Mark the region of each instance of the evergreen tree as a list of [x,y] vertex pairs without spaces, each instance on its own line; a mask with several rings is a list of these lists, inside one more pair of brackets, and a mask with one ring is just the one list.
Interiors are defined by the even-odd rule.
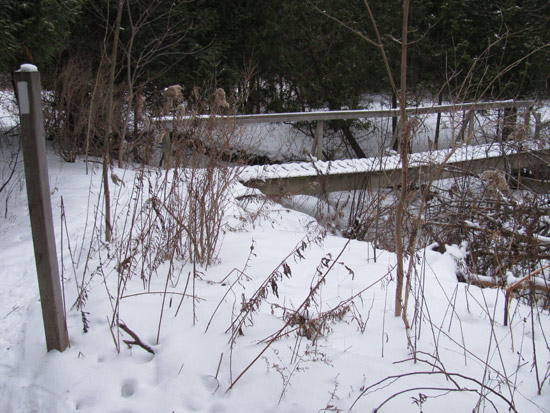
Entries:
[[36,0],[30,1],[2,0],[2,9],[4,14],[1,18],[3,30],[0,42],[0,71],[11,71],[15,69],[22,63],[33,63],[45,69],[56,55],[65,49],[67,40],[71,33],[71,25],[78,18],[82,0]]
[[[177,82],[189,90],[196,86],[223,87],[228,92],[234,90],[248,95],[243,111],[302,110],[306,108],[353,108],[361,106],[361,97],[367,92],[392,92],[379,48],[356,33],[374,41],[376,37],[363,0],[265,0],[261,2],[249,0],[195,0],[176,2],[160,1],[149,19],[150,23],[133,38],[133,53],[149,50],[152,39],[159,38],[170,48],[153,56],[141,75],[144,79],[154,79],[158,89]],[[465,99],[485,91],[486,98],[509,97],[539,93],[548,95],[548,75],[550,32],[550,3],[546,0],[417,0],[411,6],[409,38],[409,79],[412,91],[445,89],[445,94],[458,95]],[[103,42],[115,15],[116,2],[109,0],[0,0],[2,10],[0,40],[0,71],[13,71],[22,62],[36,63],[43,72],[58,56],[62,61],[76,55],[93,67],[98,67]],[[397,0],[369,1],[393,73],[399,72],[401,2]],[[149,5],[147,1],[134,0],[126,2],[120,35],[123,51],[131,36],[129,17],[143,16]],[[158,17],[170,9],[170,23],[185,29],[185,36],[176,43],[169,33],[165,38],[167,20]],[[116,81],[123,81],[125,73],[119,70]]]

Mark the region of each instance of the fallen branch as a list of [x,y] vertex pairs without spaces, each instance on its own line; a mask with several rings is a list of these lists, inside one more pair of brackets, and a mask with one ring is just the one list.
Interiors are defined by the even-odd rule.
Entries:
[[148,352],[155,355],[155,351],[148,345],[144,343],[143,342],[136,334],[123,323],[119,323],[118,326],[125,332],[131,336],[134,340],[135,341],[126,340],[122,340],[130,347],[133,345],[137,345],[141,347]]
[[459,274],[458,278],[459,282],[463,280],[467,284],[476,286],[482,288],[498,288],[503,285],[497,279],[487,276],[483,276],[476,274]]
[[511,297],[511,293],[523,283],[546,269],[550,268],[550,264],[548,264],[532,272],[526,276],[520,279],[506,288],[505,293],[505,305],[504,322],[504,326],[508,326],[508,312],[509,304]]

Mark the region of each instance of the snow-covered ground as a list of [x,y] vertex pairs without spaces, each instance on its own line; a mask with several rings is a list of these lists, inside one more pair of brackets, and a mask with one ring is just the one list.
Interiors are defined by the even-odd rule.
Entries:
[[17,119],[18,113],[16,105],[15,105],[13,92],[10,90],[4,90],[0,89],[0,130],[6,130],[13,127],[17,124]]
[[[455,259],[465,253],[458,246],[448,246],[444,255],[428,249],[419,252],[409,312],[412,328],[407,331],[401,319],[393,316],[395,255],[379,250],[375,253],[369,244],[323,234],[310,217],[256,197],[241,197],[246,190],[236,183],[226,217],[219,262],[201,270],[194,282],[195,306],[190,296],[192,280],[187,284],[193,266],[182,262],[169,280],[166,262],[153,272],[147,287],[138,273],[133,275],[123,293],[117,293],[118,274],[116,260],[117,246],[124,245],[124,223],[137,172],[113,170],[125,183],[114,187],[117,229],[112,244],[90,243],[100,184],[100,170],[92,168],[87,176],[84,163],[66,164],[49,154],[50,180],[58,253],[62,265],[67,316],[71,347],[62,353],[46,352],[25,193],[15,190],[7,201],[2,193],[2,205],[8,205],[0,230],[0,348],[1,353],[0,396],[2,411],[11,412],[203,412],[308,412],[348,410],[358,398],[354,411],[370,411],[395,395],[380,411],[469,411],[480,405],[480,411],[507,411],[509,400],[519,412],[550,410],[550,384],[546,378],[541,395],[537,395],[537,373],[540,380],[548,369],[550,316],[513,301],[511,327],[503,327],[504,296],[502,291],[458,284],[455,274]],[[243,304],[274,271],[281,271],[274,288],[269,282],[266,294],[231,344],[231,323],[239,318]],[[336,308],[326,325],[312,321],[308,328],[283,334],[271,343],[269,339],[287,324],[290,331],[289,314],[298,308],[309,321]],[[130,348],[119,340],[132,340],[126,333],[111,327],[116,296],[120,294],[119,318],[145,342],[154,348],[154,356],[136,345]],[[89,292],[82,312],[73,308],[83,276]],[[313,287],[324,277],[306,311],[302,305]],[[286,262],[291,273],[285,274],[281,262]],[[411,358],[413,348],[418,352],[416,364]],[[61,201],[67,218],[61,220]],[[304,239],[308,237],[318,237],[314,243]],[[84,333],[83,312],[88,331]],[[534,367],[534,348],[538,372]]]
[[[457,282],[455,270],[465,251],[461,246],[448,246],[443,254],[428,248],[417,252],[408,312],[411,328],[407,331],[401,318],[394,318],[395,254],[371,248],[370,244],[326,234],[313,218],[270,201],[236,183],[231,185],[218,260],[206,268],[161,256],[155,271],[138,257],[124,248],[136,245],[128,240],[131,221],[137,229],[149,205],[147,189],[165,177],[161,173],[114,169],[113,173],[122,181],[112,185],[115,237],[109,245],[101,241],[101,231],[93,225],[101,223],[101,171],[98,165],[90,162],[88,175],[84,162],[63,163],[50,150],[48,157],[54,222],[71,347],[63,352],[46,352],[21,159],[8,190],[0,192],[0,412],[308,412],[331,411],[370,411],[382,405],[379,411],[436,412],[492,411],[550,412],[550,314],[511,299],[511,325],[504,327],[504,293],[496,289],[482,289]],[[134,340],[111,322],[117,317],[155,351],[153,355],[137,345],[127,346],[123,340]],[[82,310],[73,306],[83,287],[87,292]],[[538,396],[537,380],[543,389]],[[128,280],[122,290],[120,279]],[[162,239],[162,232],[150,235]]]

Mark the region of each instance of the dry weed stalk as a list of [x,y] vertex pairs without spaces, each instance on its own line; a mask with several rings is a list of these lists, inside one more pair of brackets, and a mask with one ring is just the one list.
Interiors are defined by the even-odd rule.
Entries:
[[[329,266],[327,263],[327,268],[315,284],[311,289],[308,295],[295,311],[296,314],[300,314],[301,312],[306,310],[314,299],[314,297],[318,292],[321,286],[325,282],[328,275],[332,270],[352,240],[348,240],[343,247],[337,256]],[[283,324],[285,325],[269,338],[266,344],[260,352],[248,365],[231,383],[227,391],[231,390],[240,379],[256,362],[271,345],[274,342],[284,335],[285,332],[292,322],[292,317]],[[264,287],[264,292],[266,288]]]
[[241,306],[241,310],[226,331],[226,333],[231,332],[231,338],[230,340],[233,344],[239,335],[243,335],[245,325],[252,322],[252,314],[258,311],[262,303],[268,296],[270,291],[274,295],[278,297],[278,282],[282,281],[285,276],[289,279],[292,275],[291,267],[288,263],[288,259],[301,260],[305,258],[304,253],[311,245],[320,245],[326,234],[322,231],[317,231],[316,233],[310,234],[306,234],[291,251],[272,271],[247,301],[243,296],[243,301]]
[[[314,316],[310,316],[306,308],[316,301],[316,294],[310,294],[306,299],[306,303],[301,312],[280,306],[276,306],[283,310],[283,321],[288,322],[289,329],[285,331],[279,331],[263,339],[261,343],[268,343],[277,335],[281,338],[296,332],[298,337],[305,337],[314,343],[320,337],[324,336],[330,332],[330,324],[340,321],[355,307],[355,300],[360,299],[365,292],[371,288],[387,279],[395,271],[395,266],[391,266],[386,273],[358,292],[343,300],[338,303],[332,308],[326,311],[320,311]],[[365,327],[368,320],[359,322],[357,312],[351,317],[358,321],[358,326],[360,330]],[[319,288],[323,284],[326,279],[326,273],[320,275],[322,278],[321,283],[315,287]],[[349,271],[349,268],[341,262],[337,264],[342,265]]]
[[[100,263],[95,271],[87,276],[86,272],[78,286],[79,294],[76,305],[81,311],[88,296],[87,286],[97,274],[106,280],[113,272],[117,278],[115,291],[107,291],[114,312],[110,322],[114,331],[113,336],[116,346],[120,349],[119,315],[122,299],[129,297],[126,293],[128,282],[135,275],[141,279],[144,288],[149,294],[152,278],[161,264],[167,262],[168,266],[158,329],[157,340],[159,339],[165,300],[169,293],[168,286],[177,284],[185,262],[193,263],[192,284],[189,277],[181,298],[192,297],[194,310],[197,298],[195,294],[195,278],[201,275],[200,266],[206,267],[216,261],[225,225],[225,214],[231,204],[230,190],[238,175],[239,169],[225,163],[222,158],[232,146],[233,140],[239,137],[238,130],[232,125],[217,122],[213,117],[202,122],[187,123],[185,131],[191,139],[185,141],[183,136],[174,145],[173,160],[178,166],[170,171],[149,171],[144,165],[136,174],[133,185],[126,188],[123,179],[110,175],[115,189],[113,196],[113,241],[109,246],[109,254],[102,254],[103,244],[94,236],[91,241],[86,267],[92,259],[99,259]],[[119,205],[122,192],[129,192],[130,202]],[[99,230],[98,219],[100,212],[98,207],[93,232],[97,235]],[[186,294],[188,285],[192,285],[192,293]]]
[[511,411],[517,412],[513,402],[502,395],[499,390],[491,387],[474,378],[459,373],[449,372],[439,360],[427,360],[416,357],[414,362],[420,362],[429,366],[431,370],[410,372],[397,375],[388,376],[377,382],[363,388],[361,392],[350,407],[351,411],[360,399],[381,389],[394,385],[401,379],[419,376],[442,376],[445,381],[445,385],[439,386],[419,386],[407,388],[396,392],[385,399],[373,409],[374,413],[378,411],[386,404],[390,401],[407,393],[423,391],[430,392],[435,392],[437,396],[426,396],[425,402],[430,397],[439,397],[446,394],[456,392],[470,392],[479,395],[479,397],[489,402],[497,412],[498,410],[496,406],[489,395],[504,402]]
[[229,293],[232,292],[235,285],[240,282],[243,276],[250,280],[250,277],[247,276],[245,272],[249,266],[252,257],[256,257],[256,254],[254,252],[255,245],[255,241],[253,239],[251,244],[249,254],[245,263],[242,270],[236,269],[238,268],[233,268],[230,272],[219,284],[225,285],[223,283],[235,272],[239,273],[236,278],[232,283],[220,300],[209,320],[205,329],[205,333],[207,332],[214,317],[223,302]]
[[[351,270],[339,260],[351,241],[349,238],[345,244],[334,259],[327,257],[323,258],[316,272],[315,278],[308,294],[299,306],[295,310],[291,310],[281,307],[284,311],[283,316],[284,325],[274,333],[261,341],[264,345],[261,351],[231,383],[227,391],[231,390],[240,379],[262,356],[265,352],[273,343],[281,338],[296,332],[297,338],[304,337],[312,341],[312,345],[315,345],[315,341],[320,337],[326,335],[330,330],[330,325],[335,322],[341,321],[348,312],[354,301],[370,288],[385,279],[393,270],[393,268],[387,273],[357,293],[339,303],[335,307],[323,312],[319,311],[315,317],[309,316],[309,308],[317,304],[322,285],[326,283],[327,278],[336,265],[342,265],[349,271]],[[293,359],[298,360],[297,349],[293,349]],[[267,285],[265,281],[262,287],[262,291],[267,294]]]

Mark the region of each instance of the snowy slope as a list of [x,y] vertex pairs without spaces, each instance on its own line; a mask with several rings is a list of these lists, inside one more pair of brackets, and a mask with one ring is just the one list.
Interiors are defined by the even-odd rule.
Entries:
[[[137,181],[137,171],[113,170],[125,183],[112,186],[116,224],[115,239],[110,245],[99,242],[98,233],[94,233],[94,211],[100,207],[100,169],[92,164],[87,176],[84,163],[66,164],[49,155],[50,180],[58,253],[62,265],[71,348],[62,353],[46,353],[27,208],[21,173],[9,199],[1,192],[1,204],[9,206],[0,226],[0,411],[12,412],[308,412],[348,410],[362,393],[353,411],[370,411],[385,402],[380,411],[464,412],[480,407],[480,411],[508,411],[510,401],[518,412],[550,412],[550,384],[547,379],[538,396],[533,348],[541,379],[549,362],[550,318],[547,312],[536,312],[513,300],[511,328],[502,326],[504,298],[502,291],[458,284],[455,275],[456,258],[465,253],[457,246],[449,246],[443,255],[429,249],[419,251],[409,313],[413,328],[407,332],[401,319],[393,316],[395,256],[364,243],[326,235],[310,217],[256,197],[233,198],[227,211],[219,260],[207,268],[199,268],[193,284],[193,266],[186,262],[177,263],[170,279],[166,261],[151,274],[151,284],[145,286],[140,274],[135,272],[120,295],[116,256],[125,239],[128,210]],[[274,271],[281,271],[274,288],[271,283],[232,344],[230,324],[239,319],[242,306]],[[130,348],[119,340],[132,340],[128,334],[111,327],[117,293],[121,296],[118,317],[146,343],[153,347],[154,355],[135,345]],[[297,309],[312,322],[304,329],[293,330],[288,316]],[[84,277],[88,295],[82,312],[72,308]],[[335,311],[325,326],[314,322],[316,317],[345,307],[347,311]],[[322,278],[314,297],[304,312],[308,295]],[[233,195],[242,195],[245,189],[235,183]],[[318,239],[301,248],[306,236]],[[286,262],[291,272],[285,276],[281,262]],[[411,349],[417,349],[417,361],[411,360]],[[279,331],[283,332],[277,341],[269,341]],[[89,330],[84,333],[83,313]],[[66,218],[61,218],[62,199]],[[394,375],[401,378],[381,381]],[[298,245],[301,254],[292,253]]]

